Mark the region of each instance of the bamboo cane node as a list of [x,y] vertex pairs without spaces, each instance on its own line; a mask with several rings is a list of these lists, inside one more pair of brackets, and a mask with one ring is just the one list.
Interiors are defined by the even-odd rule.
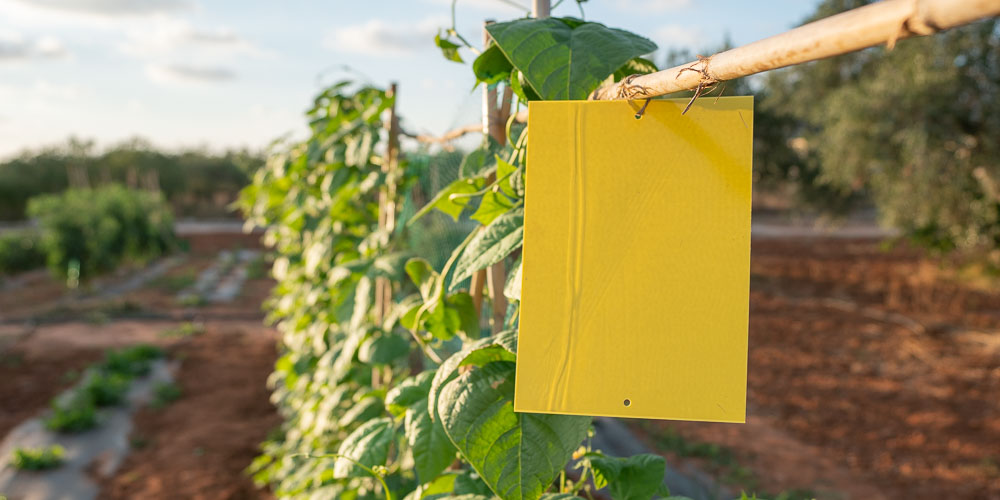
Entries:
[[892,51],[898,39],[913,36],[924,36],[934,34],[944,29],[939,26],[928,16],[926,6],[924,0],[912,0],[912,12],[907,18],[903,20],[900,30],[889,38],[886,43],[887,49]]
[[694,94],[682,112],[683,116],[691,107],[697,98],[701,97],[704,91],[712,88],[721,81],[712,76],[709,72],[709,65],[711,61],[711,56],[707,57],[701,55],[697,55],[698,61],[687,67],[681,69],[674,78],[677,79],[685,71],[693,71],[700,74],[701,78],[695,90]]
[[615,88],[615,98],[620,99],[631,100],[638,97],[650,95],[651,89],[641,85],[632,84],[633,80],[644,75],[638,74],[630,74],[621,80],[621,81]]

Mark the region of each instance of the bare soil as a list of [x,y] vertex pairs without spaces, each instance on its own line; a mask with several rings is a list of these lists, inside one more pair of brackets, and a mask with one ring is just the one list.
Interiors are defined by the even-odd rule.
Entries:
[[258,499],[271,498],[269,493],[256,487],[243,471],[259,452],[258,445],[281,420],[270,403],[266,380],[276,357],[276,337],[274,331],[255,324],[228,324],[210,327],[206,333],[171,348],[171,354],[182,362],[177,382],[182,392],[180,399],[163,409],[143,409],[138,413],[131,441],[137,445],[115,477],[102,484],[102,498],[115,499]]
[[46,351],[31,350],[26,345],[16,344],[0,350],[0,436],[6,436],[8,432],[23,421],[35,416],[42,409],[46,407],[51,399],[77,381],[75,374],[100,357],[102,351],[96,348],[86,349],[54,347]]
[[[277,333],[264,325],[261,305],[274,283],[268,278],[248,279],[235,302],[186,307],[176,301],[178,288],[216,261],[218,251],[254,247],[248,236],[197,235],[183,261],[162,276],[129,293],[105,301],[74,297],[62,284],[42,273],[30,276],[21,288],[0,293],[0,432],[1,437],[13,427],[45,410],[51,398],[75,382],[75,375],[100,358],[107,349],[142,343],[160,344],[180,366],[175,376],[183,396],[163,409],[144,408],[137,413],[131,438],[133,449],[114,477],[101,479],[101,498],[190,499],[247,499],[272,498],[266,489],[258,489],[243,471],[259,453],[259,445],[281,420],[271,403],[266,381],[276,361]],[[165,333],[188,322],[203,326],[205,332],[185,337]],[[107,285],[129,278],[130,269],[102,279]]]
[[[675,433],[687,441],[720,445],[751,473],[732,474],[734,466],[717,466],[719,474],[734,476],[730,487],[769,492],[794,490],[830,499],[1000,499],[1000,293],[962,282],[935,262],[906,247],[885,252],[877,242],[817,240],[799,243],[759,241],[753,242],[748,389],[749,416],[747,425],[679,422],[632,422],[652,446],[659,447],[674,460],[684,460],[664,449],[665,437]],[[716,453],[696,460],[709,467],[723,462]]]
[[[812,238],[804,241],[754,240],[752,252],[748,424],[632,421],[633,429],[673,462],[690,461],[712,472],[728,489],[773,493],[792,491],[825,499],[1000,499],[1000,293],[980,280],[975,283],[906,247],[886,251],[875,241]],[[105,322],[84,320],[30,323],[8,322],[0,326],[0,432],[45,409],[49,399],[73,381],[63,375],[97,360],[106,347],[148,341],[161,343],[182,362],[178,377],[184,396],[163,410],[139,412],[133,441],[138,445],[115,477],[103,483],[102,498],[267,498],[242,472],[257,453],[257,446],[280,420],[270,404],[265,380],[275,361],[276,333],[260,325],[260,306],[272,284],[267,278],[248,281],[240,298],[232,303],[193,308],[176,304],[176,290],[153,282],[125,298],[156,314],[149,318],[104,316]],[[13,311],[45,311],[46,302],[59,299],[59,287],[43,280],[18,292],[0,293],[3,316]],[[217,250],[228,247],[224,236],[204,236],[194,245],[187,261],[167,275],[199,271],[211,263]],[[186,339],[162,338],[161,331],[191,320],[205,323],[206,333]]]

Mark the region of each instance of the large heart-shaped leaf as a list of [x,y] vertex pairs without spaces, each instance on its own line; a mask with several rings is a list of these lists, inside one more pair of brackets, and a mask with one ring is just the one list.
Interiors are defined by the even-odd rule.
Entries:
[[[394,437],[393,421],[387,417],[370,420],[351,433],[341,444],[338,453],[370,468],[379,465],[385,465],[388,455],[389,449]],[[344,458],[337,458],[334,467],[334,477],[340,478],[353,477],[364,477],[369,475],[366,471],[349,460]]]
[[428,404],[425,396],[406,411],[404,425],[405,434],[412,451],[417,478],[421,482],[429,481],[437,476],[449,466],[455,459],[456,448],[445,432],[441,422],[433,420],[428,411]]
[[454,288],[465,279],[471,276],[478,270],[499,262],[522,244],[523,236],[523,209],[519,207],[496,218],[490,225],[473,237],[458,260],[456,264],[450,287]]
[[415,469],[420,483],[427,483],[439,475],[454,461],[456,449],[446,434],[439,420],[433,420],[428,410],[428,397],[434,371],[426,371],[418,375],[406,379],[388,393],[386,397],[386,406],[394,415],[405,414],[404,425],[404,433],[413,455]]
[[599,23],[587,22],[569,18],[548,18],[544,19],[525,19],[488,25],[487,29],[499,48],[543,100],[563,100],[584,99],[611,74],[633,59],[656,50],[656,44],[647,39],[620,29],[609,28]]
[[432,418],[439,418],[436,411],[440,393],[445,385],[457,375],[457,370],[463,366],[481,366],[492,361],[516,361],[517,332],[512,330],[498,333],[492,336],[467,344],[464,349],[446,359],[435,372],[428,395],[429,407]]
[[648,454],[640,454],[625,458],[610,457],[604,456],[590,459],[594,472],[596,488],[602,488],[607,485],[614,500],[649,500],[660,491],[666,468],[666,464],[663,456]]
[[513,411],[513,398],[515,363],[510,361],[495,361],[457,376],[444,386],[437,401],[437,410],[446,432],[467,461],[471,464],[495,493],[505,500],[537,499],[542,495],[585,437],[591,421],[590,417],[520,413]]
[[385,400],[386,408],[394,415],[398,417],[404,414],[406,409],[411,407],[421,400],[426,400],[435,371],[431,370],[427,370],[417,375],[409,377],[388,391]]

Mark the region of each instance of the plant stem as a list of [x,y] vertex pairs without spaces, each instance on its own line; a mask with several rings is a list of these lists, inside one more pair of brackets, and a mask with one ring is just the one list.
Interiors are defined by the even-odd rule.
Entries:
[[331,458],[345,459],[351,462],[355,465],[361,468],[374,477],[381,483],[386,496],[386,500],[392,500],[391,493],[386,483],[380,474],[378,474],[371,468],[359,462],[351,457],[337,453],[319,455],[315,455],[304,453],[289,454],[289,458],[300,457],[305,457],[310,459]]

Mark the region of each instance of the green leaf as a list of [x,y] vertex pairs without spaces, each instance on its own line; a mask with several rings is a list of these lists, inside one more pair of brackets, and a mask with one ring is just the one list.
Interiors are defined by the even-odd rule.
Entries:
[[445,38],[441,38],[440,33],[435,36],[435,45],[440,48],[443,56],[448,60],[460,63],[464,62],[458,50],[461,46]]
[[528,83],[544,100],[584,100],[608,76],[633,59],[656,50],[656,45],[647,39],[624,30],[609,28],[599,23],[585,22],[570,18],[548,18],[544,19],[525,19],[488,25],[486,29],[514,67],[522,73]]
[[465,340],[479,338],[480,333],[479,322],[479,318],[477,314],[472,296],[466,292],[460,292],[446,296],[445,301],[448,308],[454,311],[458,318],[458,325],[455,333],[461,335]]
[[419,401],[426,401],[435,372],[432,370],[427,370],[417,375],[409,377],[391,389],[386,396],[386,406],[390,412],[397,416],[404,414],[405,409],[409,408]]
[[[384,465],[387,459],[390,446],[394,439],[394,432],[392,420],[386,417],[368,421],[349,435],[341,444],[338,450],[338,454],[348,457],[369,468],[379,465]],[[370,477],[370,474],[347,459],[337,457],[334,466],[334,477],[338,478],[359,477]]]
[[[466,339],[474,339],[479,337],[479,322],[471,295],[465,292],[459,292],[445,297],[437,301],[427,314],[422,317],[422,327],[440,340],[449,340],[457,334]],[[412,325],[412,319],[408,322]]]
[[446,471],[429,483],[414,491],[419,494],[418,498],[425,500],[434,500],[446,498],[455,498],[455,495],[482,495],[486,498],[493,498],[492,493],[489,488],[474,471],[463,470],[461,471]]
[[411,349],[411,346],[408,339],[394,333],[385,333],[375,337],[371,337],[365,340],[358,349],[358,359],[362,362],[370,364],[390,364],[409,353]]
[[509,197],[513,198],[517,198],[516,192],[514,190],[511,183],[511,178],[518,168],[498,156],[496,157],[497,169],[496,177],[499,181],[498,184],[502,192]]
[[658,71],[657,66],[653,62],[641,57],[636,57],[626,63],[620,68],[614,72],[613,77],[614,81],[620,81],[626,77],[635,74],[648,74]]
[[495,160],[497,153],[503,150],[503,147],[491,136],[486,135],[481,145],[476,149],[467,154],[463,159],[460,168],[460,176],[466,178],[479,177],[484,175],[496,166]]
[[485,184],[485,180],[481,178],[472,178],[470,179],[459,179],[450,184],[439,192],[433,199],[413,216],[407,224],[411,224],[418,219],[433,209],[437,209],[450,216],[456,221],[464,208],[469,202],[472,197],[466,196],[454,196],[457,195],[465,195],[477,192],[483,188]]
[[[443,386],[455,376],[459,367],[471,365],[480,366],[487,362],[502,360],[514,361],[516,357],[517,339],[517,331],[510,330],[498,333],[492,336],[467,344],[462,350],[446,359],[436,372],[432,382],[428,398],[431,403],[430,409],[432,417],[436,418],[436,402]],[[481,356],[478,351],[492,350],[496,345],[507,351],[507,355],[495,351],[488,356]],[[471,362],[467,363],[471,358]]]
[[511,301],[520,300],[521,296],[522,272],[523,265],[520,257],[514,265],[514,271],[509,274],[504,289],[504,295]]
[[347,427],[354,423],[366,422],[383,414],[384,408],[384,403],[378,397],[365,397],[344,413],[338,421],[338,425],[342,428]]
[[477,234],[473,238],[463,252],[456,264],[450,287],[453,288],[479,270],[501,261],[514,250],[521,246],[523,235],[523,208],[518,207],[499,217]]
[[640,454],[625,458],[609,457],[605,456],[590,458],[595,477],[595,487],[600,488],[608,485],[613,500],[649,500],[660,491],[666,469],[665,459],[661,456],[649,454]]
[[513,412],[513,396],[515,363],[510,361],[496,361],[458,375],[444,386],[437,401],[437,410],[445,430],[465,458],[476,470],[495,493],[505,500],[535,499],[540,497],[585,437],[591,421],[590,417],[517,413]]
[[528,102],[537,100],[541,100],[537,93],[529,86],[525,82],[523,74],[520,71],[514,70],[511,75],[510,82],[513,93],[523,102]]
[[497,193],[493,191],[490,191],[481,197],[480,205],[471,217],[485,226],[488,225],[499,216],[513,208],[514,204],[511,200],[502,194]]
[[511,63],[499,48],[495,45],[491,45],[477,57],[473,63],[472,68],[477,80],[476,84],[477,86],[481,83],[492,85],[509,78],[512,67]]
[[408,261],[405,266],[405,270],[415,285],[419,288],[422,298],[426,301],[430,300],[430,296],[438,277],[438,274],[427,260],[422,258],[413,258]]
[[440,420],[433,421],[428,411],[428,404],[427,399],[423,398],[406,411],[404,425],[405,435],[413,453],[414,464],[419,482],[425,482],[437,476],[443,471],[455,460],[456,448],[444,430]]

